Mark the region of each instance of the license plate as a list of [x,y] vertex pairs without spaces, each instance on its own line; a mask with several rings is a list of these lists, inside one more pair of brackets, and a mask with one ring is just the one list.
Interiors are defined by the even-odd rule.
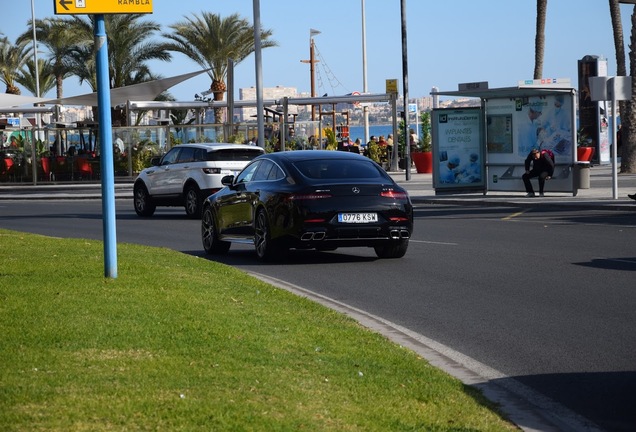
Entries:
[[373,223],[378,221],[378,217],[377,213],[338,213],[338,222],[343,223]]

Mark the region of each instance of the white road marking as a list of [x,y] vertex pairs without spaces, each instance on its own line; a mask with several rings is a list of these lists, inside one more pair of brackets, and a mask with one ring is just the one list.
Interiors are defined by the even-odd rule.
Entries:
[[418,243],[432,244],[445,245],[449,245],[454,246],[458,245],[458,243],[442,242],[430,241],[420,240],[416,240],[410,239],[409,242]]
[[528,211],[526,210],[523,211],[514,213],[510,215],[503,218],[501,219],[504,220],[510,220],[517,217],[522,215]]

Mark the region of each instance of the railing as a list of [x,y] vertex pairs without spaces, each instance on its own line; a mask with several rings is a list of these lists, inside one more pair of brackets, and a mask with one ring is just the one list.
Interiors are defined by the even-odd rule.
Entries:
[[[65,128],[40,128],[4,130],[5,142],[0,142],[0,182],[32,183],[45,182],[70,182],[99,180],[101,171],[100,160],[101,151],[97,126],[92,126]],[[115,177],[131,178],[150,165],[151,158],[162,155],[175,145],[187,142],[247,142],[249,138],[256,135],[257,126],[253,124],[234,124],[232,132],[224,125],[205,124],[207,125],[180,125],[121,127],[112,128],[113,144],[113,160]]]

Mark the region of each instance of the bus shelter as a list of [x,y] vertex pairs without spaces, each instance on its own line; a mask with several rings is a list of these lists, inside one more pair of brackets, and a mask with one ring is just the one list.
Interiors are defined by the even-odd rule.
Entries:
[[432,95],[479,98],[479,108],[453,109],[434,109],[431,118],[434,166],[433,175],[433,184],[436,194],[482,191],[485,195],[490,191],[526,192],[521,176],[525,171],[525,160],[532,149],[551,150],[555,158],[555,170],[551,180],[546,183],[546,192],[561,192],[577,194],[579,188],[586,187],[585,174],[589,180],[589,163],[577,163],[576,106],[576,90],[569,87],[551,87],[521,86],[517,87],[441,92]]

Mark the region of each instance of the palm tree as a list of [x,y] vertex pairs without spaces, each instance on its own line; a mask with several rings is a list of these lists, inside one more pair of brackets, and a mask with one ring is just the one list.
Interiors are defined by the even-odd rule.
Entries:
[[547,0],[537,0],[536,36],[535,37],[535,58],[534,79],[538,79],[542,78],[543,65],[544,61],[545,39],[545,26],[547,10]]
[[[72,47],[76,45],[84,42],[77,33],[72,30],[69,20],[58,18],[47,18],[47,19],[35,21],[36,37],[37,41],[48,49],[48,57],[51,67],[51,73],[55,78],[56,94],[56,98],[60,99],[63,98],[63,80],[71,75],[71,69],[69,63],[69,59]],[[19,35],[18,41],[22,41],[32,43],[33,33],[32,28]]]
[[[110,88],[117,88],[154,80],[160,77],[151,72],[147,62],[151,60],[170,60],[171,56],[164,44],[149,41],[154,33],[160,30],[160,26],[156,23],[151,21],[138,21],[145,15],[139,14],[116,14],[105,16],[105,26],[108,39],[109,81]],[[97,91],[96,69],[94,40],[94,19],[93,15],[87,18],[75,16],[71,21],[72,30],[80,35],[84,43],[76,44],[72,49],[69,57],[72,72],[80,79],[80,83],[87,83],[93,90]],[[113,123],[125,125],[126,119],[122,110],[113,110]]]
[[[627,76],[624,41],[620,9],[620,4],[618,0],[609,0],[610,13],[613,31],[617,69],[617,76]],[[621,117],[621,137],[622,145],[621,152],[626,155],[629,151],[624,149],[631,147],[630,143],[632,134],[632,124],[630,121],[631,104],[626,101],[620,101],[619,106]],[[624,163],[622,157],[621,172],[632,172],[627,170],[629,165],[626,158]]]
[[616,59],[617,69],[617,76],[627,76],[624,42],[619,0],[609,0],[610,13],[612,25]]
[[11,43],[7,37],[0,37],[0,81],[6,85],[6,93],[9,94],[20,95],[21,91],[15,84],[19,71],[26,61],[31,48],[24,43],[15,42],[16,44]]
[[[56,80],[54,74],[54,69],[53,65],[50,61],[42,59],[38,59],[38,69],[40,95],[44,95],[51,90],[56,87]],[[16,82],[32,93],[33,95],[37,95],[37,88],[35,63],[33,59],[27,60],[25,65],[26,69],[22,69],[16,77]]]
[[621,113],[621,123],[627,120],[627,134],[621,133],[622,137],[621,168],[621,172],[628,173],[636,173],[636,137],[632,130],[632,126],[636,124],[636,110],[634,107],[636,101],[636,20],[636,7],[634,7],[631,18],[632,32],[631,30],[629,59],[631,75],[632,91],[632,100],[627,102],[627,113]]
[[[105,16],[105,24],[108,41],[109,75],[110,88],[117,88],[148,81],[155,78],[148,67],[146,62],[150,60],[170,60],[171,56],[163,44],[148,41],[155,32],[160,30],[160,25],[152,21],[138,22],[143,14],[116,14]],[[95,53],[93,40],[94,18],[91,16],[87,18],[75,16],[72,21],[73,31],[78,33],[86,43],[73,47],[72,54],[72,69],[82,82],[86,82],[95,92],[96,88]]]
[[[225,82],[227,76],[228,60],[232,59],[237,65],[255,50],[254,41],[254,27],[247,21],[235,13],[223,19],[219,14],[203,12],[200,17],[195,15],[170,26],[174,31],[173,33],[164,33],[164,36],[174,42],[167,44],[167,49],[185,54],[204,69],[209,69],[208,74],[212,81],[210,89],[213,93],[215,101],[222,101],[227,88]],[[263,30],[261,34],[262,48],[277,46],[276,42],[268,39],[272,36],[272,30]],[[215,109],[215,121],[220,124],[222,116],[222,109]]]

